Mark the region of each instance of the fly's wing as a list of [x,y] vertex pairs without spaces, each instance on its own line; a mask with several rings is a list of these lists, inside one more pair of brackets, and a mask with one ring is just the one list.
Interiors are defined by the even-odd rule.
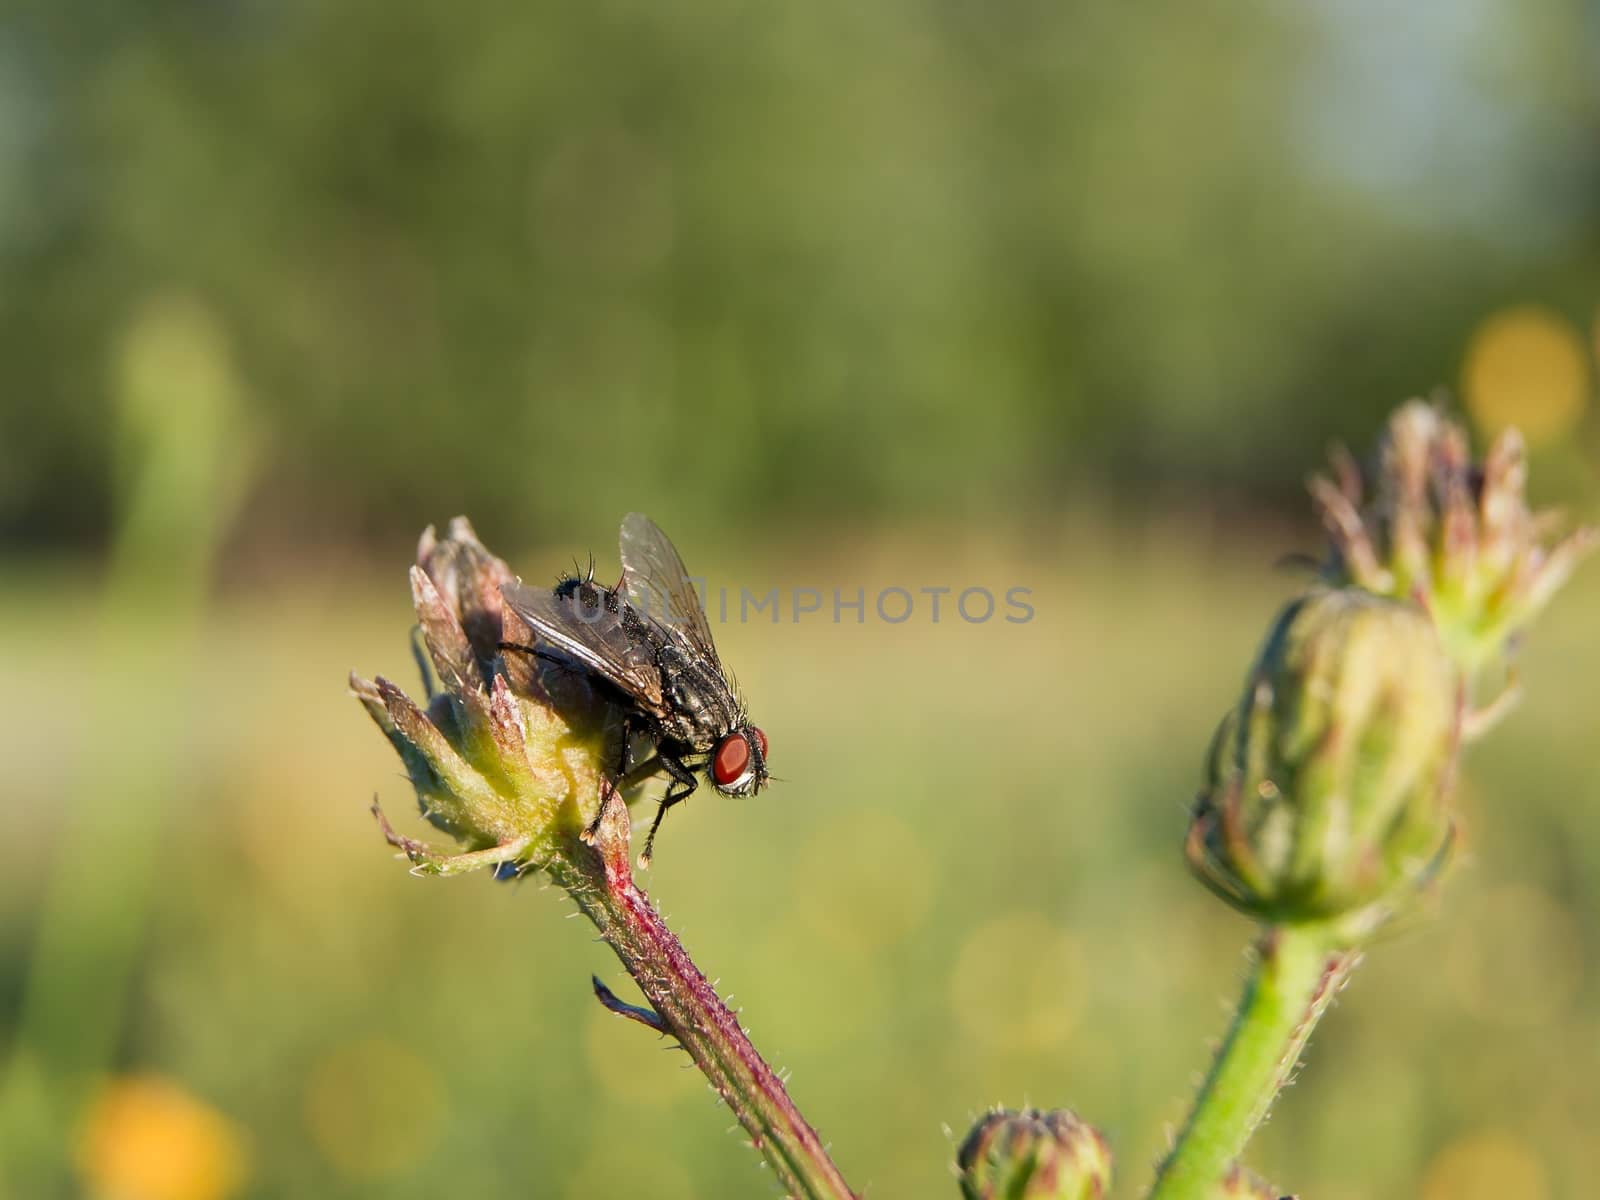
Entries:
[[645,711],[657,716],[666,715],[660,675],[650,654],[627,629],[620,614],[603,605],[584,605],[576,591],[564,595],[518,583],[506,583],[500,588],[506,604],[534,630],[538,640],[558,658],[568,660],[613,685]]
[[648,517],[640,513],[630,513],[623,519],[619,539],[619,552],[624,571],[629,602],[635,610],[684,634],[699,652],[713,663],[719,663],[708,622],[695,584],[677,551],[665,533]]

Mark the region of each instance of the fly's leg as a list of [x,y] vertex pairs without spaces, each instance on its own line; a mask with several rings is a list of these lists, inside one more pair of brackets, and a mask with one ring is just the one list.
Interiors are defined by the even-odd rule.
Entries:
[[695,774],[676,758],[661,755],[659,764],[673,779],[664,797],[659,803],[657,812],[648,832],[644,850],[640,857],[640,865],[648,868],[651,858],[654,839],[668,809],[685,799],[697,789]]
[[[644,850],[640,857],[641,866],[649,867],[654,840],[667,810],[685,799],[698,788],[695,774],[677,758],[657,753],[635,767],[631,763],[633,738],[636,731],[631,716],[625,716],[616,782],[619,789],[640,781],[660,771],[665,771],[672,779],[649,829]],[[536,645],[526,645],[502,641],[497,644],[497,649],[528,653],[542,660],[566,665],[564,659]],[[581,835],[585,841],[591,841],[597,833],[604,805]],[[626,580],[625,575],[612,595],[619,593]]]
[[631,768],[619,782],[623,790],[633,787],[666,769],[659,754],[653,754],[648,758]]
[[[624,785],[630,772],[632,755],[631,746],[636,731],[633,719],[630,715],[624,714],[621,735],[621,747],[618,766],[613,786],[620,792]],[[597,834],[604,812],[605,806],[602,802],[598,807],[594,818],[584,829],[580,836],[586,842],[592,842]]]
[[575,666],[564,654],[536,644],[524,644],[501,640],[496,643],[496,648],[501,651],[513,651],[526,654],[542,662],[551,664],[572,674],[581,676],[587,674],[582,668]]
[[617,777],[619,787],[632,768],[632,742],[636,732],[633,717],[625,713],[622,720],[621,749]]

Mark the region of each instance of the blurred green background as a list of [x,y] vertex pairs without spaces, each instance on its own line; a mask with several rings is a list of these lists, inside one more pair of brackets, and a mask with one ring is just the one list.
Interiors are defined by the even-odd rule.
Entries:
[[[393,756],[342,688],[349,667],[410,681],[405,567],[420,527],[467,511],[490,546],[536,580],[591,552],[612,570],[617,519],[642,508],[670,530],[693,568],[735,588],[1031,587],[1029,624],[809,619],[721,626],[717,637],[771,740],[781,784],[746,805],[704,793],[669,819],[648,885],[868,1196],[950,1195],[953,1141],[986,1103],[1072,1105],[1111,1135],[1130,1195],[1221,1030],[1249,928],[1187,880],[1178,848],[1204,745],[1273,609],[1297,584],[1278,556],[1317,547],[1299,484],[1334,438],[1364,447],[1398,400],[1445,385],[1484,435],[1515,421],[1533,444],[1535,498],[1592,519],[1600,507],[1600,427],[1593,410],[1600,275],[1600,21],[1580,3],[1216,3],[807,6],[124,0],[76,4],[0,4],[0,751],[0,1195],[113,1198],[768,1195],[770,1184],[683,1058],[593,1004],[587,974],[622,975],[562,900],[532,884],[415,881],[388,855],[365,810],[374,789],[398,815],[410,801]],[[1600,1164],[1600,777],[1592,567],[1526,647],[1524,708],[1468,761],[1469,854],[1434,916],[1376,948],[1251,1157],[1307,1199],[1539,1200],[1591,1194]]]

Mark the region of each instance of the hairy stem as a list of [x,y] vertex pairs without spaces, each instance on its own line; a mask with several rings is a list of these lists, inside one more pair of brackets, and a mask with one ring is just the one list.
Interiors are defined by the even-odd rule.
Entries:
[[1315,1026],[1360,957],[1334,940],[1326,928],[1307,925],[1266,926],[1257,943],[1256,958],[1231,1028],[1196,1099],[1193,1110],[1170,1155],[1163,1162],[1148,1200],[1211,1200],[1221,1180],[1267,1114],[1279,1091],[1288,1081]]
[[[623,1013],[672,1036],[681,1044],[739,1120],[789,1196],[799,1200],[851,1200],[855,1196],[826,1152],[816,1132],[797,1109],[777,1075],[756,1051],[733,1012],[725,1005],[633,879],[628,857],[627,814],[620,800],[609,798],[592,845],[574,838],[548,869],[558,884],[565,888],[595,925],[639,987],[651,1008]],[[597,982],[597,995],[613,1012],[623,1005]]]

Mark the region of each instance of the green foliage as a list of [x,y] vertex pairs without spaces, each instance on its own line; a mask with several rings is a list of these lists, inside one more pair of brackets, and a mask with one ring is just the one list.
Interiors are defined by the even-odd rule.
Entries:
[[[1252,544],[1210,540],[1190,528],[1145,530],[1139,556],[1107,553],[1103,530],[1066,526],[1052,552],[964,554],[965,533],[870,554],[910,578],[989,574],[1034,585],[1039,615],[1031,626],[730,625],[716,631],[784,760],[782,785],[747,803],[700,795],[677,811],[648,883],[698,961],[712,967],[853,1181],[910,1195],[954,1195],[948,1166],[976,1099],[1072,1103],[1110,1134],[1130,1189],[1158,1155],[1239,977],[1246,921],[1201,896],[1173,854],[1210,726],[1288,581]],[[197,634],[207,667],[195,689],[162,691],[162,663],[103,668],[105,689],[131,706],[160,702],[174,733],[150,746],[122,719],[96,730],[98,751],[134,780],[153,776],[152,758],[182,763],[149,863],[158,882],[117,1063],[178,1080],[248,1136],[250,1197],[436,1197],[464,1187],[510,1195],[539,1170],[555,1200],[615,1192],[673,1200],[752,1193],[752,1163],[683,1056],[598,1008],[587,981],[596,970],[621,987],[614,962],[536,882],[411,881],[383,851],[363,802],[378,787],[401,827],[411,785],[328,665],[359,664],[408,681],[416,671],[399,631],[414,615],[393,570],[284,578],[268,593],[237,593],[210,609]],[[1521,660],[1536,688],[1466,768],[1463,800],[1476,862],[1450,882],[1445,913],[1380,943],[1315,1040],[1314,1061],[1252,1145],[1250,1163],[1304,1197],[1454,1195],[1439,1181],[1515,1170],[1556,1196],[1581,1193],[1593,1176],[1592,1117],[1600,1113],[1589,991],[1600,952],[1600,831],[1591,752],[1594,624],[1600,572],[1586,571],[1547,614]],[[10,781],[0,832],[20,852],[0,879],[0,980],[13,1006],[61,833],[59,797],[85,733],[62,649],[81,637],[94,593],[84,575],[10,571],[0,578],[0,714]],[[1000,988],[978,970],[1009,929],[1038,952]],[[783,542],[767,552],[812,562],[826,579],[860,567],[813,543]],[[886,900],[879,884],[884,847],[892,847],[898,884]],[[110,633],[136,644],[148,627],[124,613]],[[737,564],[740,578],[765,579],[771,565],[753,554]],[[996,806],[992,781],[1003,765],[1012,799]],[[519,558],[528,574],[563,564]]]
[[[91,7],[14,3],[0,52],[0,84],[15,130],[0,146],[0,345],[8,395],[0,411],[0,536],[39,539],[104,531],[112,444],[104,389],[118,337],[159,288],[196,296],[229,337],[260,425],[265,458],[249,526],[260,535],[407,533],[440,511],[494,515],[491,542],[549,520],[589,519],[598,479],[627,478],[661,514],[993,513],[1105,484],[1125,498],[1159,479],[1289,488],[1331,432],[1363,441],[1392,398],[1454,377],[1465,330],[1507,295],[1529,289],[1586,311],[1595,281],[1579,248],[1600,194],[1582,186],[1600,153],[1569,99],[1589,78],[1577,8],[1522,5],[1471,46],[1422,45],[1435,75],[1404,72],[1436,120],[1396,181],[1347,163],[1398,121],[1363,84],[1359,14],[1318,20],[1240,0],[1083,9],[1021,2],[982,14],[920,0],[756,10],[718,0],[676,6],[388,2],[107,3]],[[1482,109],[1516,134],[1478,148]]]

